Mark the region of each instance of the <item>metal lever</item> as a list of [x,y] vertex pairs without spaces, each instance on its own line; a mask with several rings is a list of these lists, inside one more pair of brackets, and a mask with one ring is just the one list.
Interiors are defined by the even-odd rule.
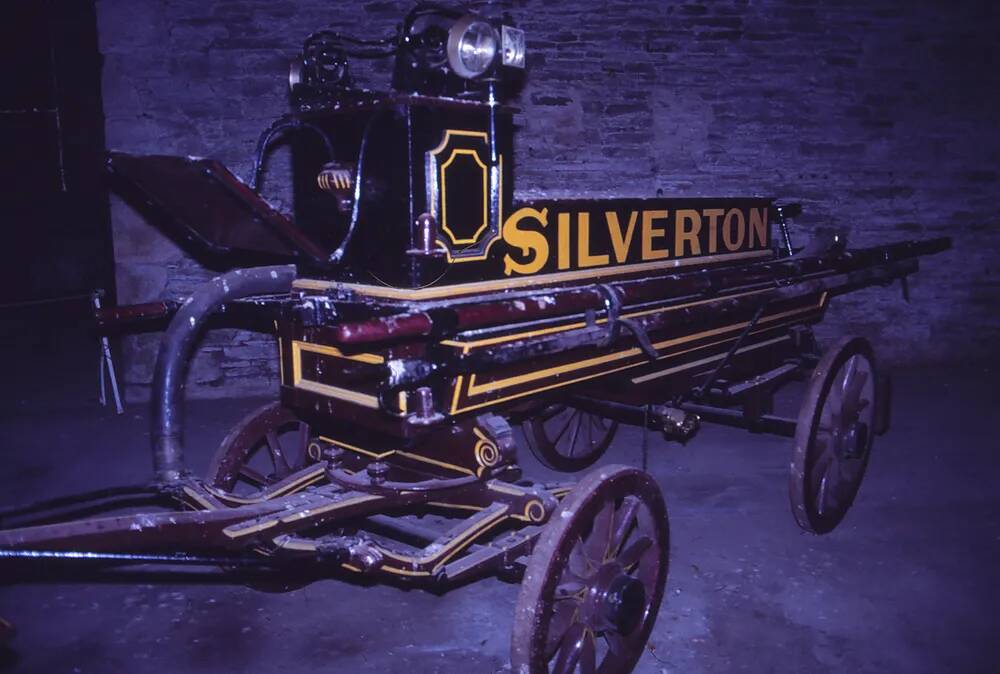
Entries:
[[605,284],[596,284],[598,288],[604,296],[608,331],[600,346],[605,348],[617,340],[620,335],[621,327],[625,327],[636,339],[641,349],[650,360],[659,359],[659,353],[652,344],[644,327],[632,319],[620,318],[621,299],[612,287]]
[[[107,335],[102,333],[99,342],[100,351],[99,372],[99,401],[102,406],[107,406],[106,383],[106,376],[110,381],[111,388],[117,414],[123,414],[124,410],[120,395],[116,372]],[[104,294],[103,289],[98,289],[91,296],[92,304],[96,315],[101,311],[101,298]]]
[[699,386],[694,388],[692,392],[694,400],[699,400],[703,398],[715,382],[722,371],[731,361],[736,352],[747,338],[762,316],[764,311],[770,302],[766,301],[758,307],[755,313],[742,332],[733,343],[728,351],[722,360],[710,374],[706,380]]

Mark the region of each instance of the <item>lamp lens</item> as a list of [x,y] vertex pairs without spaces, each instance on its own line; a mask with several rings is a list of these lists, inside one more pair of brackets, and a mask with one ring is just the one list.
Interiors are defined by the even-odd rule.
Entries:
[[458,54],[462,64],[470,73],[481,74],[487,70],[493,62],[497,52],[497,43],[495,31],[489,24],[481,21],[471,23],[464,32],[460,40]]

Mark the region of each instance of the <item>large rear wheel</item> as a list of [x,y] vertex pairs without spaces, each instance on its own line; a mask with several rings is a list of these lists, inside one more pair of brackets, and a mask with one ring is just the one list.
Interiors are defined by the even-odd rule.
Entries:
[[877,391],[875,362],[869,342],[861,337],[844,337],[824,354],[812,374],[797,423],[791,467],[789,490],[792,511],[799,526],[808,531],[819,534],[827,533],[839,524],[854,501],[865,473],[876,429]]

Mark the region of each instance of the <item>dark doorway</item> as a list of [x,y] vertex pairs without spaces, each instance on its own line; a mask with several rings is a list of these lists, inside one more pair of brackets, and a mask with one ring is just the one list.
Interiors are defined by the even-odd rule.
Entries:
[[0,182],[5,193],[3,223],[5,245],[0,246],[0,266],[3,282],[0,286],[0,303],[7,305],[86,294],[98,287],[112,289],[113,267],[107,192],[102,169],[104,150],[103,114],[101,102],[101,58],[99,53],[93,0],[14,0],[6,5],[7,17],[0,25],[0,134]]
[[4,365],[7,395],[23,395],[23,384],[45,380],[36,364],[44,363],[48,371],[88,353],[87,366],[93,368],[96,380],[97,337],[89,333],[90,295],[98,287],[108,291],[107,302],[114,296],[114,271],[107,188],[104,175],[104,123],[101,96],[101,65],[93,0],[8,0],[0,27],[0,180],[0,233],[0,342],[8,356]]

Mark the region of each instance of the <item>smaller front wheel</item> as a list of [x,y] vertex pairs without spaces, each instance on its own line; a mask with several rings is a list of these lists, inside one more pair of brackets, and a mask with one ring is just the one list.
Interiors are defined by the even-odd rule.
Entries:
[[660,489],[647,473],[625,466],[610,466],[588,474],[561,505],[540,536],[526,570],[515,611],[512,644],[512,670],[520,674],[590,672],[625,673],[633,670],[649,637],[662,600],[668,568],[669,532],[666,509]]
[[603,455],[610,445],[617,431],[618,423],[589,412],[563,404],[552,404],[524,422],[524,431],[529,448],[544,466],[563,472],[575,472],[591,466]]
[[312,436],[309,425],[300,419],[289,409],[275,401],[257,408],[237,423],[223,441],[211,460],[205,481],[209,486],[231,492],[251,493],[275,483],[319,459],[317,446],[311,442]]

